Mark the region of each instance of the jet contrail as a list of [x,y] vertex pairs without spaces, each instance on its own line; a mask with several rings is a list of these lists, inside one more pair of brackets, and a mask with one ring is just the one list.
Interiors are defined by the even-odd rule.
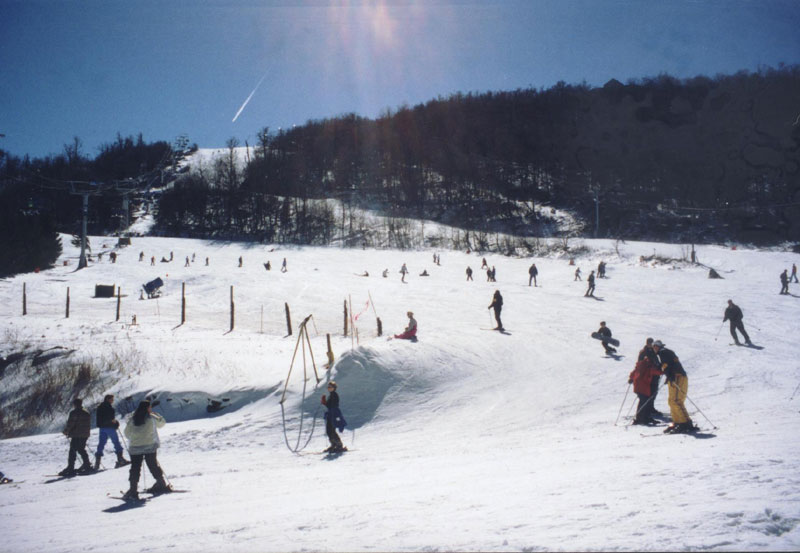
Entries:
[[265,78],[266,78],[267,74],[265,74],[261,79],[253,90],[246,99],[242,105],[237,112],[231,122],[235,122],[244,109],[251,99],[258,88]]

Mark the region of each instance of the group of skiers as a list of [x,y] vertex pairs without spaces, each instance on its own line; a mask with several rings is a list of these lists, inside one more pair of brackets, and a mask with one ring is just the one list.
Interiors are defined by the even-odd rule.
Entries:
[[[70,440],[67,467],[58,473],[62,478],[99,471],[102,458],[107,441],[111,439],[117,458],[115,469],[130,464],[129,481],[129,490],[124,494],[124,499],[138,499],[138,484],[142,463],[146,463],[156,483],[146,491],[153,494],[166,493],[172,491],[157,460],[157,450],[160,443],[157,429],[167,424],[161,415],[152,411],[152,406],[149,400],[141,401],[125,426],[124,435],[127,439],[130,461],[124,458],[124,450],[117,431],[120,425],[113,404],[115,395],[107,394],[96,410],[96,424],[99,430],[99,437],[94,466],[90,462],[86,447],[91,431],[91,414],[84,408],[81,398],[75,398],[63,432]],[[78,455],[82,461],[82,465],[76,470],[75,465]]]
[[640,350],[635,368],[629,375],[628,383],[633,385],[634,392],[638,398],[638,405],[633,424],[649,425],[656,424],[654,417],[662,414],[654,406],[659,387],[660,376],[665,374],[669,392],[668,402],[672,422],[663,432],[676,434],[696,432],[697,430],[684,404],[688,393],[688,376],[675,352],[667,348],[661,340],[647,338],[644,347]]

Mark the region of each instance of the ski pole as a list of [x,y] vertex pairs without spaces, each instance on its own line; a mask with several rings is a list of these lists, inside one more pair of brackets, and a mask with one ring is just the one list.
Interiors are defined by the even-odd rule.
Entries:
[[716,342],[723,326],[724,326],[725,321],[724,320],[721,324],[715,337],[715,342]]
[[798,384],[798,385],[795,389],[792,395],[789,399],[789,401],[792,401],[800,388],[800,384]]
[[711,421],[710,420],[691,399],[687,393],[686,398],[686,399],[691,402],[692,405],[696,408],[698,412],[700,412],[707,421],[712,425],[713,429],[718,429],[718,427]]
[[628,394],[633,383],[629,383],[624,396],[623,401],[620,407],[617,418],[616,419],[614,425],[616,426],[620,416],[626,400]]

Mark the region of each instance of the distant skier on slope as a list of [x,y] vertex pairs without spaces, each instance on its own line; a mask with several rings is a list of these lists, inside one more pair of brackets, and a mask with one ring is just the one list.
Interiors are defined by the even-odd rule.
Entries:
[[472,276],[473,272],[471,268],[471,267],[468,266],[466,269],[466,279],[467,281],[471,281],[473,280]]
[[688,377],[676,354],[671,350],[667,349],[660,340],[655,340],[653,346],[661,364],[661,369],[666,376],[669,389],[669,403],[672,420],[672,424],[665,429],[664,433],[689,433],[697,430],[692,421],[685,406],[685,402],[688,392]]
[[587,279],[588,285],[587,290],[585,293],[585,297],[594,297],[595,283],[595,274],[593,269]]
[[574,281],[581,281],[581,272],[579,267],[577,267],[574,273]]
[[788,272],[785,268],[784,270],[780,275],[780,279],[782,287],[781,288],[780,294],[783,295],[789,294],[788,286],[789,280],[787,273]]
[[503,299],[499,289],[494,292],[493,298],[491,303],[488,307],[488,309],[494,309],[494,316],[497,323],[495,330],[504,331],[503,325],[501,319],[501,314],[503,303]]
[[401,282],[405,282],[405,277],[408,272],[409,272],[407,268],[406,263],[403,263],[401,268],[399,272],[401,273]]
[[728,306],[724,313],[723,323],[729,320],[730,322],[730,333],[732,336],[736,345],[740,344],[736,331],[738,330],[744,338],[747,345],[751,345],[751,342],[742,322],[743,317],[743,313],[740,307],[733,303],[732,299],[728,299]]
[[328,398],[323,394],[321,398],[321,403],[326,406],[327,410],[325,414],[326,426],[326,433],[331,445],[324,452],[337,453],[347,451],[347,448],[343,446],[341,439],[337,433],[337,429],[341,432],[347,424],[343,416],[339,407],[340,403],[339,395],[336,391],[338,387],[336,381],[330,381],[327,386]]
[[529,271],[529,287],[531,284],[531,282],[533,282],[535,287],[538,286],[536,280],[537,280],[538,270],[534,262],[530,267],[528,273]]
[[417,321],[415,320],[413,312],[409,311],[407,313],[409,320],[408,324],[403,333],[395,335],[394,334],[394,338],[399,339],[406,339],[413,340],[416,338],[417,328]]

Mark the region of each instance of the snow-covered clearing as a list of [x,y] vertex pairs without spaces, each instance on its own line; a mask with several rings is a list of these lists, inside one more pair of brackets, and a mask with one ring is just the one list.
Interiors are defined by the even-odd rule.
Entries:
[[[86,403],[93,408],[107,391],[117,393],[119,411],[154,393],[167,420],[158,457],[174,487],[191,492],[161,496],[134,508],[106,496],[127,487],[127,469],[111,469],[111,445],[107,446],[104,473],[48,482],[66,463],[67,441],[58,433],[67,411],[43,425],[49,433],[0,441],[0,470],[23,484],[0,487],[0,525],[4,551],[140,551],[735,550],[797,550],[800,546],[800,444],[797,437],[800,373],[797,360],[798,295],[780,296],[778,274],[798,257],[790,253],[699,246],[699,260],[725,277],[708,280],[706,268],[683,263],[641,264],[640,255],[683,256],[682,245],[631,243],[583,240],[590,253],[576,260],[585,280],[576,283],[567,257],[525,259],[485,255],[497,272],[497,283],[487,283],[478,253],[440,251],[441,266],[433,265],[433,251],[351,250],[139,237],[112,262],[107,258],[117,239],[91,237],[94,253],[105,250],[102,260],[75,272],[77,251],[64,238],[65,254],[54,269],[0,281],[2,356],[25,343],[42,350],[58,346],[95,358],[117,355],[125,367],[109,373]],[[628,426],[634,394],[626,393],[628,376],[647,335],[662,340],[678,354],[689,375],[690,414],[703,431],[697,435],[661,435],[661,428]],[[327,446],[318,400],[329,377],[338,380],[343,412],[350,424],[342,438],[352,451],[332,460],[315,453]],[[747,332],[761,350],[734,346],[721,317],[729,297],[744,309]],[[317,385],[310,357],[297,354],[286,397],[284,427],[280,400],[298,338],[298,324],[307,316],[312,351],[321,382]],[[403,330],[410,309],[420,324],[418,343],[376,337],[376,313],[388,335]],[[618,360],[604,356],[601,344],[588,336],[604,319],[621,343]],[[495,332],[488,305],[496,288],[503,292],[505,334]],[[586,277],[601,259],[608,263],[607,278],[597,281],[596,298],[585,298]],[[344,301],[358,314],[358,341],[342,335]],[[96,283],[121,286],[120,319],[116,321],[116,298],[93,298]],[[161,298],[139,300],[141,285],[159,276],[165,281]],[[2,380],[4,406],[26,376],[7,371]],[[337,361],[331,372],[324,371],[327,332]],[[529,287],[527,270],[532,261],[539,269],[538,287]],[[186,283],[186,322],[181,325],[181,284]],[[209,415],[205,407],[213,398],[227,407]],[[284,304],[291,309],[293,334],[287,337]],[[655,406],[667,414],[666,390],[661,390]],[[230,331],[231,286],[235,305],[235,327]],[[402,284],[398,271],[404,261],[411,273]],[[27,316],[21,316],[23,282],[27,293]],[[288,449],[309,440],[308,446],[298,455]],[[65,319],[66,288],[70,289],[70,317]],[[474,282],[464,281],[468,264],[475,270]],[[97,446],[95,429],[88,450]]]

